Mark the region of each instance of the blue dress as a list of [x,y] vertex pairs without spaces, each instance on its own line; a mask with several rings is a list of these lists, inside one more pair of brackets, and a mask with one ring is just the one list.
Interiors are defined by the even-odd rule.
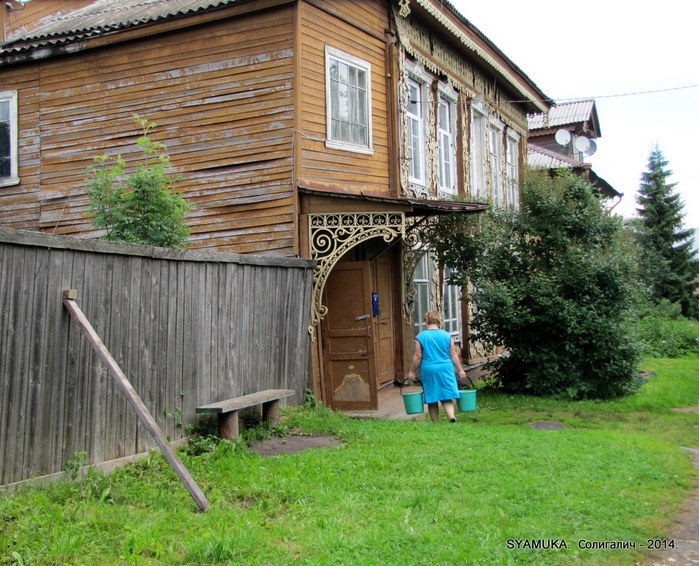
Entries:
[[428,329],[420,333],[416,338],[422,346],[422,358],[420,368],[421,381],[423,385],[426,403],[433,403],[441,401],[459,398],[458,385],[454,369],[454,365],[450,355],[451,341],[451,335],[443,329]]

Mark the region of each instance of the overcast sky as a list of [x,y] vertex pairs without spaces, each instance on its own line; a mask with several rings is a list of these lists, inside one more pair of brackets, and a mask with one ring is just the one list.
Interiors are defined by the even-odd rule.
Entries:
[[699,143],[699,37],[694,2],[686,0],[666,0],[660,3],[646,0],[588,0],[581,2],[501,0],[497,2],[475,2],[471,0],[450,0],[464,16],[504,52],[549,97],[559,102],[590,98],[595,98],[602,133],[596,154],[588,159],[596,173],[625,195],[615,210],[627,217],[635,215],[635,197],[652,148],[657,144],[669,163],[667,168],[674,173],[671,178],[684,203],[685,228],[699,228],[699,153],[694,146]]

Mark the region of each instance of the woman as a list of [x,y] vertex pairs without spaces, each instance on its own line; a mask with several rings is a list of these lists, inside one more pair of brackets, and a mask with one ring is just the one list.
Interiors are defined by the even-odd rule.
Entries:
[[415,380],[415,373],[419,366],[422,384],[429,414],[433,422],[439,422],[439,403],[440,401],[451,422],[456,422],[453,399],[459,398],[458,385],[454,372],[455,368],[462,380],[467,376],[459,359],[453,339],[449,333],[440,329],[442,320],[440,314],[433,310],[427,312],[424,316],[427,329],[416,336],[415,351],[408,377],[411,381]]

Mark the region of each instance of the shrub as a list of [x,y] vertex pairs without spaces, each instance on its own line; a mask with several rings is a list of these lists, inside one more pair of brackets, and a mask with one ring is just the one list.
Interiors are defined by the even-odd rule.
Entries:
[[517,212],[495,211],[480,220],[480,226],[460,226],[458,219],[443,220],[432,240],[442,262],[453,270],[452,283],[471,284],[469,298],[478,308],[472,322],[472,337],[487,344],[506,346],[509,354],[498,359],[494,365],[497,376],[508,391],[573,398],[611,398],[631,392],[638,383],[639,346],[633,332],[633,316],[636,297],[635,264],[619,219],[606,214],[591,184],[571,174],[562,174],[554,178],[529,172],[523,188],[521,210]]
[[699,322],[685,318],[681,315],[680,306],[676,303],[671,303],[665,299],[659,305],[650,308],[644,313],[639,322],[639,328],[644,354],[649,357],[677,358],[695,355],[699,355]]
[[92,223],[95,228],[105,231],[105,239],[116,241],[145,244],[164,247],[183,247],[190,233],[184,222],[184,215],[188,210],[188,205],[177,191],[176,183],[180,178],[169,177],[168,170],[172,167],[168,157],[164,152],[166,145],[152,140],[149,135],[156,125],[134,114],[134,119],[141,127],[144,133],[137,139],[137,145],[144,155],[133,174],[126,174],[127,163],[120,155],[115,157],[101,156],[95,159],[96,165],[87,169],[88,183],[87,195],[90,199],[89,213],[93,215]]

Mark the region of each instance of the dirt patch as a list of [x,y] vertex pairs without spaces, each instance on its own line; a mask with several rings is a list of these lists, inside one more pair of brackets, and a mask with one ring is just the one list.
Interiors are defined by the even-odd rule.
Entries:
[[248,448],[264,456],[273,456],[279,454],[290,454],[297,453],[310,448],[322,448],[339,446],[344,443],[337,437],[330,435],[289,435],[281,437],[274,436],[254,443]]
[[671,410],[675,412],[689,414],[699,414],[699,406],[694,406],[696,407],[678,408],[672,408]]
[[531,427],[537,430],[556,430],[563,429],[564,427],[563,423],[559,421],[550,420],[546,421],[535,421],[531,423]]

